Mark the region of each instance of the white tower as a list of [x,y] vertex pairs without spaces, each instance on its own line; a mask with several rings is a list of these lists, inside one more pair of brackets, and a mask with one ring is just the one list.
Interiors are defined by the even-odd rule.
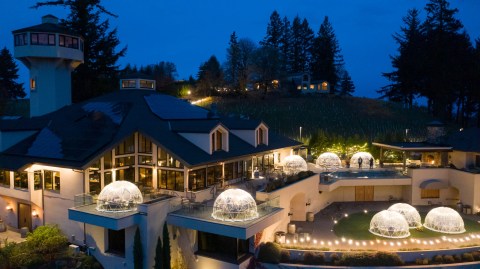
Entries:
[[71,72],[80,64],[84,62],[83,45],[84,47],[83,39],[78,35],[72,33],[62,26],[58,24],[58,18],[52,15],[47,15],[42,17],[42,23],[37,25],[13,31],[14,37],[14,56],[25,64],[30,72],[30,117],[40,116],[57,110],[67,105],[71,104]]

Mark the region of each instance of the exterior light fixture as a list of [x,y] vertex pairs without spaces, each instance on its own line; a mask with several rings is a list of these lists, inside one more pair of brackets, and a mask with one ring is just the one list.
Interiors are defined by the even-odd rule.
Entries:
[[6,209],[8,211],[13,211],[13,209],[11,205],[9,204],[7,204]]

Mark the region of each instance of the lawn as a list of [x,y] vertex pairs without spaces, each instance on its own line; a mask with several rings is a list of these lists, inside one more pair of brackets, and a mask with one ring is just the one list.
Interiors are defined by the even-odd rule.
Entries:
[[[376,212],[371,212],[365,213],[355,213],[350,215],[346,218],[342,218],[334,227],[334,233],[339,237],[344,237],[350,239],[361,240],[386,239],[382,237],[376,236],[370,233],[369,230],[370,221]],[[435,232],[424,228],[422,232],[415,229],[410,229],[411,236],[408,238],[426,238],[439,237],[447,235],[447,234]],[[474,221],[468,219],[464,219],[465,228],[467,233],[480,232],[480,224]],[[423,223],[426,213],[421,213]]]

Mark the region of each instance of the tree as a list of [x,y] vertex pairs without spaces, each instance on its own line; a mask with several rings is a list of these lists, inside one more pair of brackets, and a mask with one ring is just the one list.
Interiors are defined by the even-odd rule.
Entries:
[[238,72],[239,70],[238,81],[239,89],[243,92],[247,87],[247,85],[250,81],[250,77],[252,69],[251,68],[253,54],[257,47],[255,43],[251,40],[247,38],[243,38],[239,40],[239,50],[240,54],[239,61],[239,67]]
[[223,82],[223,71],[220,66],[220,64],[217,59],[213,54],[207,62],[201,64],[199,70],[198,75],[198,79],[197,84],[199,89],[204,92],[205,96],[210,96],[214,90],[218,90],[222,86]]
[[272,80],[279,80],[280,70],[280,63],[279,54],[277,50],[272,47],[267,46],[263,46],[255,51],[253,55],[252,60],[253,81],[259,84],[263,89],[265,94],[273,87]]
[[405,25],[400,28],[400,32],[393,35],[395,42],[399,45],[398,50],[399,54],[395,56],[391,56],[392,66],[395,71],[381,74],[393,83],[383,87],[377,92],[382,94],[381,98],[387,98],[391,101],[403,102],[405,106],[411,108],[413,104],[416,95],[420,93],[424,87],[424,80],[425,75],[423,61],[424,63],[425,38],[419,17],[419,12],[416,8],[408,11],[406,16],[402,19]]
[[425,89],[421,94],[428,98],[428,106],[433,115],[447,120],[451,118],[453,105],[458,96],[457,90],[465,87],[464,75],[466,74],[463,63],[469,59],[465,59],[470,46],[466,40],[462,23],[454,17],[458,9],[449,9],[449,3],[445,0],[430,0],[425,7],[427,14],[423,27],[425,31],[426,40],[425,45],[425,69],[426,73],[425,80]]
[[348,72],[344,70],[343,75],[341,78],[340,89],[340,95],[343,96],[352,96],[353,91],[354,93],[355,88],[354,84]]
[[170,241],[168,228],[166,223],[164,223],[163,230],[163,257],[162,255],[163,261],[163,269],[170,269],[171,267],[171,258]]
[[160,236],[159,236],[157,240],[156,251],[155,249],[154,267],[152,268],[157,269],[163,269],[163,262],[164,258],[163,255],[163,251],[162,242]]
[[291,63],[293,62],[292,55],[291,45],[292,39],[292,31],[290,22],[286,16],[283,18],[282,25],[282,33],[280,41],[280,57],[282,66],[281,67],[281,72],[285,74],[287,74],[291,72]]
[[143,252],[142,243],[141,239],[140,232],[139,228],[137,227],[134,237],[133,250],[134,268],[137,269],[143,269]]
[[34,231],[27,236],[25,244],[25,249],[29,249],[29,253],[25,256],[29,256],[32,260],[34,256],[47,262],[52,262],[55,258],[60,256],[64,254],[67,249],[68,241],[66,237],[57,226],[50,226],[46,225],[37,227]]
[[311,66],[312,78],[315,80],[327,81],[330,85],[330,93],[336,93],[336,87],[340,80],[340,76],[342,75],[341,71],[343,67],[343,59],[340,54],[340,48],[334,32],[333,27],[329,21],[326,15],[314,40],[311,52],[312,56]]
[[240,50],[237,37],[234,31],[230,36],[229,46],[227,49],[227,54],[226,58],[227,58],[225,65],[225,80],[233,89],[238,90],[238,79],[240,63]]
[[8,49],[5,46],[0,52],[0,104],[7,100],[22,98],[26,95],[24,91],[23,83],[17,83],[16,81],[18,78],[18,67]]
[[293,21],[291,29],[292,34],[291,43],[291,54],[292,58],[291,67],[291,72],[296,73],[300,73],[308,71],[311,57],[311,49],[314,35],[306,19],[301,20],[297,15]]
[[117,62],[119,58],[125,55],[126,51],[126,47],[116,52],[116,48],[120,43],[117,34],[117,29],[110,30],[110,24],[108,19],[101,21],[102,14],[117,17],[107,10],[100,4],[101,0],[57,0],[38,2],[33,8],[38,8],[44,6],[62,6],[71,10],[67,18],[61,21],[69,30],[78,34],[84,38],[84,63],[78,66],[72,73],[72,96],[73,102],[79,102],[117,89],[118,81],[118,67]]
[[277,11],[273,11],[270,17],[270,20],[267,26],[266,36],[264,38],[260,43],[261,46],[267,46],[277,50],[279,49],[281,44],[282,38],[283,27],[283,23],[281,18]]

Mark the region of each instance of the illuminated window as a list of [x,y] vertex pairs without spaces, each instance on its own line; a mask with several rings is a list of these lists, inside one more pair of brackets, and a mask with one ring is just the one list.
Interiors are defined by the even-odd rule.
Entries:
[[10,171],[6,170],[0,170],[0,185],[6,186],[10,186]]
[[140,88],[150,89],[154,89],[154,82],[150,80],[140,80]]
[[328,82],[324,82],[320,85],[322,85],[321,89],[325,91],[328,90]]
[[136,81],[134,80],[122,80],[122,88],[135,88],[136,86]]
[[31,78],[30,81],[30,89],[32,90],[36,90],[36,80],[33,78]]
[[47,190],[60,191],[60,172],[56,171],[54,171],[44,170],[44,175],[45,187],[43,187]]

